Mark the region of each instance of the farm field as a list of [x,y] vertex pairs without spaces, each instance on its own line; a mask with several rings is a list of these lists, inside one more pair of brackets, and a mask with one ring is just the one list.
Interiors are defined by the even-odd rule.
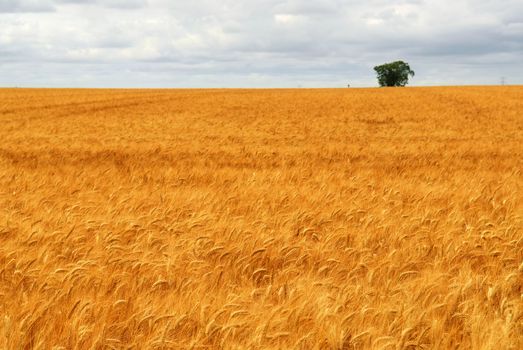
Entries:
[[523,87],[461,87],[370,89],[168,90],[0,89],[0,349],[523,349]]

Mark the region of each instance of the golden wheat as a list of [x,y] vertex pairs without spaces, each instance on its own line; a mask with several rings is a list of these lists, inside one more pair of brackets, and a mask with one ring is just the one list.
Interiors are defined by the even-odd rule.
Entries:
[[523,349],[523,87],[451,87],[437,88],[314,90],[57,90],[0,89],[0,349],[396,349]]

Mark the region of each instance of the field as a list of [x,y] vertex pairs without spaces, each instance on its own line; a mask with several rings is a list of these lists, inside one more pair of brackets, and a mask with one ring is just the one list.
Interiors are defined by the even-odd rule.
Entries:
[[523,349],[523,87],[449,87],[441,88],[246,90],[62,90],[0,89],[0,349]]

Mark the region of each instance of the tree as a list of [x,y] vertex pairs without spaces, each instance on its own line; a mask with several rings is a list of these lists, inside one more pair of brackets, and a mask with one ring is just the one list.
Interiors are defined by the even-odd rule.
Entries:
[[396,62],[388,63],[374,67],[375,72],[376,71],[379,84],[382,87],[403,87],[407,84],[409,80],[409,76],[414,76],[415,72],[411,70],[411,69],[408,63],[401,61],[394,61]]

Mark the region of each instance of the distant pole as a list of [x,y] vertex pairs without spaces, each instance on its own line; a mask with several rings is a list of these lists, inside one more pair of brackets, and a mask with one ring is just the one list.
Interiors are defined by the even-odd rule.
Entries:
[[505,77],[501,77],[501,84],[502,86],[506,85],[506,78]]

